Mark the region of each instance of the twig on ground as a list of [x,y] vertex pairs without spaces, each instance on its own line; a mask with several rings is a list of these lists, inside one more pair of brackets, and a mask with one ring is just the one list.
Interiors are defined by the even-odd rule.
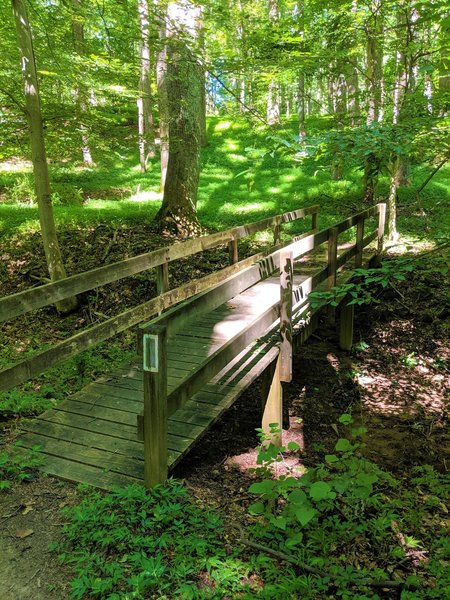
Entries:
[[[296,566],[303,571],[308,573],[317,575],[321,577],[329,577],[332,581],[333,579],[332,575],[328,573],[315,568],[302,562],[287,554],[275,550],[247,539],[247,538],[241,536],[239,540],[242,544],[255,549]],[[413,584],[409,584],[401,580],[396,581],[392,580],[376,580],[368,578],[363,578],[356,582],[349,582],[350,585],[358,587],[364,586],[383,589],[417,589],[418,586]]]

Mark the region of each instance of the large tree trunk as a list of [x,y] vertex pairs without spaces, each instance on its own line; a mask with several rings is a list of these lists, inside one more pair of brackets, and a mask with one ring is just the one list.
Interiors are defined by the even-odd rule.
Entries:
[[[380,121],[382,96],[381,82],[382,78],[383,50],[383,21],[381,11],[381,0],[373,0],[371,4],[371,13],[365,27],[366,35],[366,61],[367,65],[366,74],[368,98],[367,101],[367,125],[369,126]],[[363,198],[365,203],[373,204],[375,200],[375,191],[378,180],[380,167],[380,160],[372,153],[367,155],[364,165],[364,183]]]
[[154,128],[152,112],[151,77],[150,35],[150,20],[148,0],[138,0],[138,12],[140,33],[139,54],[140,69],[139,88],[139,95],[137,100],[138,114],[139,153],[141,172],[146,172],[147,156],[154,156],[155,151],[154,144]]
[[160,152],[161,180],[160,178],[160,190],[164,192],[169,156],[169,113],[167,83],[167,28],[164,21],[160,29],[160,40],[161,48],[157,56],[157,62],[156,66],[157,76],[158,102],[159,124]]
[[[280,123],[280,88],[276,72],[270,75],[267,97],[267,121],[269,125],[275,125]],[[279,15],[278,0],[268,0],[269,19],[274,26],[278,23]]]
[[[199,158],[201,141],[200,118],[202,95],[200,69],[191,50],[191,45],[198,35],[198,10],[193,4],[181,4],[174,2],[168,5],[169,26],[167,34],[167,64],[166,79],[168,102],[169,128],[169,158],[162,206],[155,219],[163,229],[169,229],[182,236],[197,234],[201,229],[197,216],[197,198],[200,164]],[[181,29],[184,35],[180,36]]]
[[[24,0],[12,0],[12,7],[16,25],[18,45],[20,55],[24,85],[25,103],[29,125],[33,168],[35,187],[39,211],[39,217],[44,249],[50,277],[53,282],[67,277],[61,255],[56,232],[51,200],[51,193],[45,147],[39,91],[32,37]],[[77,305],[76,298],[69,298],[56,304],[58,311],[65,313],[75,309]]]
[[[88,111],[88,91],[83,83],[83,73],[80,65],[78,65],[77,80],[78,82],[75,91],[77,111],[81,136],[83,164],[88,167],[94,166],[90,147],[89,132],[88,128],[85,122],[85,118]],[[74,50],[81,62],[85,54],[84,29],[84,18],[81,12],[82,4],[82,0],[72,0],[73,11],[72,22],[72,29],[74,44]]]

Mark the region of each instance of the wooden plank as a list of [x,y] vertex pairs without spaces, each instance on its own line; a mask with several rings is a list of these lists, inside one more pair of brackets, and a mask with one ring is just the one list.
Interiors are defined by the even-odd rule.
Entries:
[[238,243],[236,239],[228,243],[229,261],[230,264],[234,264],[238,262],[239,260]]
[[[106,420],[100,417],[96,418],[77,413],[75,414],[63,411],[50,410],[42,414],[38,419],[88,431],[134,441],[136,440],[136,416],[132,415],[129,426],[123,423],[114,422]],[[180,452],[184,452],[186,448],[192,440],[185,439],[183,435],[174,435],[169,431],[168,438],[168,445],[170,449]]]
[[263,334],[272,324],[278,317],[278,302],[263,313],[254,321],[233,337],[214,353],[205,359],[204,363],[188,378],[184,381],[182,386],[176,389],[168,395],[168,404],[169,414],[173,414],[180,406],[226,365],[231,360],[257,337]]
[[103,489],[107,491],[111,491],[119,487],[124,487],[130,485],[143,484],[142,480],[116,473],[107,472],[102,469],[83,464],[78,463],[59,457],[46,455],[44,464],[41,468],[42,471],[50,475],[58,477],[65,480],[92,485],[96,488]]
[[36,433],[28,433],[23,436],[22,442],[29,447],[35,445],[39,445],[43,453],[67,459],[77,463],[81,463],[100,468],[106,471],[119,473],[139,479],[143,476],[144,465],[142,459],[133,458],[123,455],[78,444],[75,442],[69,442],[59,439],[48,437],[44,434]]
[[[118,262],[72,276],[60,281],[47,284],[34,288],[0,299],[0,321],[7,320],[33,310],[49,305],[66,298],[139,273],[162,264],[201,252],[271,227],[278,217],[276,216],[253,223],[213,234],[192,239]],[[298,219],[318,211],[318,205],[286,213],[282,217],[285,222]]]
[[25,431],[37,433],[69,442],[72,442],[115,453],[140,459],[143,459],[143,445],[136,441],[126,440],[96,433],[89,432],[68,426],[37,419],[26,422],[22,427]]
[[365,219],[360,220],[357,225],[355,256],[355,267],[358,268],[362,266],[363,258],[363,249],[364,245],[363,244],[364,235]]
[[31,379],[43,371],[62,362],[131,327],[175,304],[201,292],[249,266],[260,257],[268,255],[268,251],[251,257],[217,272],[169,291],[136,307],[130,309],[97,325],[78,333],[46,350],[39,352],[35,355],[5,368],[0,371],[0,391],[4,391]]
[[[356,244],[351,247],[351,248],[344,252],[337,258],[336,265],[337,269],[339,269],[354,256],[357,257],[358,253],[358,245]],[[375,231],[363,238],[362,243],[362,248],[364,248],[377,238],[377,231]],[[362,260],[362,253],[361,255],[361,262]]]

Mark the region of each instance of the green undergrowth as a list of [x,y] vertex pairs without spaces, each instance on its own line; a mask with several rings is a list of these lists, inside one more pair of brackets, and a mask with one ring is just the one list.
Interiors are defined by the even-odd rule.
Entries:
[[[362,170],[349,164],[342,181],[332,181],[329,163],[311,159],[299,160],[295,151],[295,136],[298,125],[294,118],[275,131],[247,120],[212,117],[208,121],[209,146],[203,150],[198,209],[201,223],[210,230],[221,229],[258,220],[272,215],[317,203],[321,205],[320,226],[328,226],[340,217],[362,209]],[[151,222],[160,205],[158,156],[151,160],[147,174],[141,174],[136,151],[123,148],[118,153],[98,152],[96,168],[83,168],[73,161],[51,162],[50,169],[54,191],[55,217],[59,227],[87,227],[105,223],[126,223],[132,226]],[[413,239],[433,240],[443,233],[448,218],[446,208],[449,198],[449,167],[442,168],[422,192],[420,203],[413,192],[427,177],[434,166],[426,164],[412,164],[412,185],[399,189],[399,227],[402,234]],[[10,236],[39,230],[37,210],[33,203],[33,190],[30,168],[19,164],[9,168],[6,162],[0,170],[0,233]],[[330,125],[326,118],[311,118],[307,126],[313,144]],[[387,198],[389,182],[386,172],[380,178],[377,192],[380,202]],[[130,147],[132,130],[120,128],[111,135],[124,136],[124,146]],[[306,224],[300,221],[293,226],[293,231],[300,232],[306,230]]]
[[40,454],[38,446],[27,449],[22,448],[18,443],[8,449],[0,451],[0,492],[10,489],[14,482],[28,482],[33,480],[35,471],[44,463],[44,457]]
[[[134,342],[129,335],[112,341],[103,343],[72,358],[65,361],[60,365],[47,370],[43,374],[19,387],[0,393],[0,419],[6,419],[19,416],[23,417],[36,415],[54,406],[68,395],[73,394],[102,374],[121,365],[135,355]],[[20,355],[21,360],[33,355],[40,350],[44,350],[49,345],[32,344],[27,350]],[[0,368],[8,365],[12,359],[18,360],[18,356],[13,354],[13,348],[1,358]]]
[[133,486],[105,494],[90,491],[78,506],[65,510],[64,541],[52,547],[73,570],[72,599],[166,599],[281,598],[377,600],[392,598],[407,600],[447,597],[450,583],[446,562],[450,543],[445,525],[450,481],[429,466],[415,467],[409,478],[397,479],[361,455],[366,429],[354,424],[351,414],[345,413],[333,427],[339,435],[333,452],[314,468],[273,478],[272,465],[284,460],[285,453],[299,451],[295,442],[284,448],[265,443],[261,446],[256,473],[257,480],[248,490],[256,501],[249,508],[249,516],[244,524],[240,515],[235,529],[229,527],[237,515],[223,514],[193,501],[182,483],[172,479],[148,492],[142,488]]

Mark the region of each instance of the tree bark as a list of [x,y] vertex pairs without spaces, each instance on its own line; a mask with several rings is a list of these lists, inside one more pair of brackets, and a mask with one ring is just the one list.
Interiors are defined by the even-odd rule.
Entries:
[[[269,125],[275,125],[280,123],[280,88],[276,73],[271,73],[269,83],[267,97],[267,121]],[[274,27],[278,22],[279,14],[278,0],[269,0],[268,3],[269,15],[269,19]]]
[[[88,91],[83,83],[83,70],[80,63],[77,70],[77,84],[75,91],[77,111],[81,136],[83,164],[87,167],[93,167],[94,165],[90,148],[89,131],[85,122],[85,118],[88,111]],[[84,18],[81,13],[82,5],[82,0],[72,0],[73,11],[72,20],[72,29],[74,44],[74,52],[78,55],[78,59],[81,63],[85,54],[84,27]]]
[[198,38],[198,9],[193,4],[174,2],[169,4],[168,16],[166,81],[168,102],[169,132],[169,155],[162,207],[155,218],[161,228],[171,230],[181,236],[197,234],[201,231],[197,216],[197,198],[200,164],[200,149],[201,141],[200,118],[202,95],[200,69],[191,50],[191,42]]
[[147,157],[153,157],[155,153],[154,142],[154,128],[152,112],[151,75],[150,34],[150,19],[149,4],[148,0],[138,0],[138,13],[140,34],[139,51],[140,74],[139,83],[139,93],[137,101],[138,115],[139,156],[140,162],[141,172],[146,172],[147,166]]
[[84,74],[81,62],[85,54],[84,27],[84,18],[82,14],[82,0],[72,0],[73,13],[72,16],[72,30],[74,45],[74,51],[78,58],[79,63],[77,66],[77,84],[75,90],[77,112],[81,137],[83,164],[87,167],[93,167],[94,163],[91,152],[89,135],[89,131],[85,121],[86,116],[88,112],[88,91],[83,83]]
[[[367,124],[369,127],[374,123],[380,122],[382,97],[381,85],[382,77],[383,51],[383,21],[381,11],[381,0],[373,0],[371,4],[371,13],[365,27],[366,37],[366,61],[367,65],[366,74],[368,96],[367,105]],[[380,167],[380,160],[372,153],[366,157],[364,164],[364,182],[363,199],[366,204],[373,204],[375,200],[375,191],[378,180]]]
[[157,76],[158,103],[159,121],[160,155],[161,178],[160,181],[160,191],[164,192],[169,156],[169,113],[167,83],[167,27],[164,20],[159,31],[161,48],[157,56],[157,62],[156,66]]
[[[18,46],[21,61],[24,86],[25,103],[29,125],[32,159],[35,187],[39,212],[40,227],[49,274],[52,281],[63,279],[66,275],[57,237],[51,200],[51,192],[46,154],[38,83],[34,52],[31,31],[24,0],[12,0],[12,7],[16,26]],[[57,310],[63,313],[69,312],[77,307],[76,298],[69,298],[56,304]]]

